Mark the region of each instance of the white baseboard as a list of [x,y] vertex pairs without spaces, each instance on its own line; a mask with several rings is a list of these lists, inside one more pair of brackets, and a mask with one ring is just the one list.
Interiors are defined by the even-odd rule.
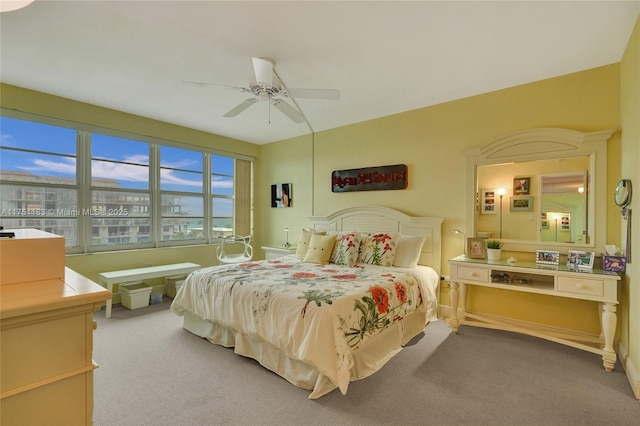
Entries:
[[619,355],[621,363],[636,399],[640,399],[640,376],[636,367],[631,360],[628,355],[628,349],[625,344],[621,342],[619,346]]

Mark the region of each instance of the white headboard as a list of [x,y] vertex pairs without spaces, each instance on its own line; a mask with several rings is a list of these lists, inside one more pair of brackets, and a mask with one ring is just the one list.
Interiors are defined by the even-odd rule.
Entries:
[[444,218],[436,217],[411,217],[397,210],[381,206],[361,206],[343,209],[326,216],[310,216],[311,227],[318,230],[349,231],[374,233],[383,232],[393,233],[398,232],[403,234],[425,236],[426,240],[423,246],[419,264],[430,266],[440,274],[441,260],[441,225]]

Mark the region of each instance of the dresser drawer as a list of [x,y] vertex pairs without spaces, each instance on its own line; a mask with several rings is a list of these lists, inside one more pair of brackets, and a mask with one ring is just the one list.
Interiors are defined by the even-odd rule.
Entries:
[[489,269],[484,268],[464,267],[458,267],[458,279],[463,281],[468,280],[482,282],[489,282]]
[[51,319],[47,318],[36,320],[32,322],[25,320],[25,325],[2,329],[0,336],[2,361],[0,367],[2,379],[0,385],[0,392],[7,392],[34,383],[50,380],[66,373],[92,365],[91,352],[91,329],[85,314],[78,314],[64,317]]
[[598,280],[581,278],[565,277],[558,277],[557,286],[557,291],[562,292],[577,294],[597,296],[602,297],[604,294],[604,284],[603,280]]

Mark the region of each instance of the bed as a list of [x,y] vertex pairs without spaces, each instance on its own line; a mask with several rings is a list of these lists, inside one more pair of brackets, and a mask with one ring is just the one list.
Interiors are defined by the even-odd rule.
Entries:
[[302,231],[296,254],[279,258],[203,268],[189,274],[172,303],[170,310],[183,317],[183,328],[216,344],[234,348],[237,354],[252,358],[295,385],[311,391],[309,399],[319,398],[337,388],[345,395],[351,381],[364,378],[378,371],[432,320],[437,318],[437,293],[439,281],[441,228],[442,218],[411,217],[397,210],[376,206],[350,208],[322,217],[310,217],[310,228]]

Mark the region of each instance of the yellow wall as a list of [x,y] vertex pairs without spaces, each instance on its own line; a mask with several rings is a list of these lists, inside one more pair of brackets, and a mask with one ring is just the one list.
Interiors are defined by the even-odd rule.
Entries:
[[[465,150],[483,145],[511,132],[538,127],[563,127],[586,132],[620,127],[619,107],[620,65],[614,64],[577,73],[506,89],[317,133],[314,140],[284,141],[260,147],[261,168],[265,170],[284,169],[287,173],[278,172],[278,180],[292,182],[297,194],[302,190],[313,192],[311,213],[323,215],[349,206],[375,204],[396,208],[412,215],[439,216],[445,218],[443,225],[443,264],[439,265],[442,275],[448,275],[449,269],[446,259],[459,255],[462,248],[462,239],[453,233],[454,228],[464,228],[466,203],[472,200],[465,200]],[[592,302],[557,299],[545,296],[534,297],[473,287],[469,295],[469,307],[489,313],[544,323],[552,326],[569,327],[595,334],[599,333],[599,320]],[[331,171],[371,166],[389,165],[398,163],[408,164],[409,184],[407,190],[340,193],[331,193]],[[278,241],[284,221],[282,212],[273,209],[262,211],[261,219],[263,241]],[[609,179],[615,182],[620,178],[619,157],[620,133],[616,132],[609,143]],[[286,158],[293,145],[299,150],[312,150],[312,158],[298,158],[305,166],[290,170],[281,167],[281,158]],[[294,214],[286,219],[290,226],[304,223],[310,207],[299,203],[292,208]],[[608,242],[619,244],[619,215],[613,205],[608,216],[615,232]],[[257,191],[256,205],[269,205],[262,192]],[[448,292],[444,289],[441,300],[446,306],[449,302]],[[310,179],[307,167],[312,161],[313,175]],[[300,229],[291,229],[296,239]]]
[[[631,179],[633,184],[640,189],[640,169],[637,162],[640,157],[640,18],[637,19],[634,31],[626,48],[621,65],[621,120],[622,133],[621,150],[621,177]],[[632,384],[636,397],[640,399],[640,287],[639,247],[640,239],[640,228],[636,214],[632,231],[632,263],[627,266],[627,273],[624,280],[621,301],[621,340],[620,351],[627,376]],[[633,211],[640,212],[640,191],[636,189],[631,206]],[[623,223],[619,229],[620,239],[624,242],[625,228]]]

